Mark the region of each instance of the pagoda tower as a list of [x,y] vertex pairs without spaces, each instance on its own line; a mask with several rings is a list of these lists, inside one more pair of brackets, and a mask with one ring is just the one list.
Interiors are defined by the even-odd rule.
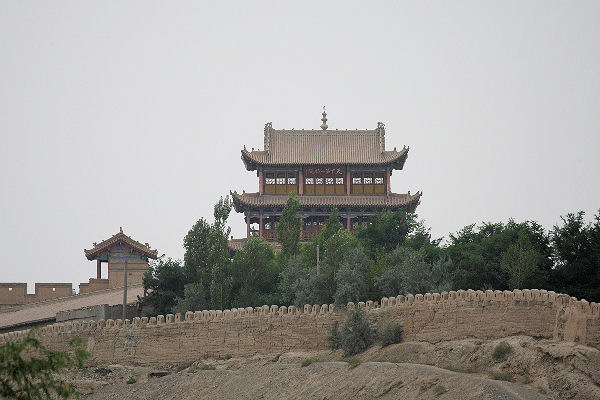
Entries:
[[[394,170],[402,170],[408,155],[409,148],[385,150],[385,125],[379,121],[375,130],[328,130],[326,109],[323,110],[321,130],[278,130],[273,128],[271,123],[266,124],[264,130],[264,150],[248,150],[244,147],[241,152],[244,165],[248,171],[257,171],[258,181],[258,192],[231,193],[235,211],[244,214],[247,230],[247,237],[256,236],[272,241],[277,239],[276,227],[289,195],[297,195],[300,202],[300,217],[302,221],[301,240],[308,240],[317,235],[331,213],[332,207],[336,206],[343,224],[349,230],[354,230],[357,226],[366,224],[369,216],[378,214],[386,210],[394,211],[399,210],[414,211],[419,204],[422,193],[392,193],[390,183],[390,178]],[[231,244],[233,249],[242,247],[240,241],[235,239]]]

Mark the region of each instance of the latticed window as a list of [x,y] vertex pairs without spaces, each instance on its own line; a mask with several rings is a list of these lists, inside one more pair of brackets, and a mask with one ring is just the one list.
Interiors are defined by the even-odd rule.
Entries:
[[265,172],[264,192],[267,194],[287,194],[291,193],[293,194],[297,193],[297,178],[296,171],[282,171],[278,172]]
[[346,193],[344,174],[345,176],[346,172],[345,167],[331,166],[323,166],[321,167],[309,167],[305,169],[305,173],[310,176],[305,178],[304,194],[311,195],[327,195],[338,194],[342,195]]
[[352,182],[352,194],[385,194],[385,172],[381,171],[363,171],[361,172],[354,172]]

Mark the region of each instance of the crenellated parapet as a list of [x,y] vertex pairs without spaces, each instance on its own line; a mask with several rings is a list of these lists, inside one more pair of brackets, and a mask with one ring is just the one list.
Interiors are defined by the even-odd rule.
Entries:
[[[50,325],[40,329],[38,335],[50,348],[63,349],[72,337],[79,336],[88,339],[88,347],[97,361],[145,364],[164,364],[195,360],[206,354],[214,356],[229,354],[247,356],[259,353],[268,354],[294,350],[319,350],[327,348],[327,330],[334,321],[343,322],[348,309],[364,308],[371,324],[378,330],[390,322],[398,322],[403,326],[405,340],[435,342],[468,338],[493,339],[518,334],[575,342],[600,348],[600,304],[545,290],[525,289],[509,291],[458,290],[449,292],[401,295],[337,307],[332,304],[305,305],[301,307],[272,305],[268,306],[196,311],[122,320],[101,320],[97,322],[67,322]],[[19,331],[0,335],[0,343],[25,337],[27,331]]]

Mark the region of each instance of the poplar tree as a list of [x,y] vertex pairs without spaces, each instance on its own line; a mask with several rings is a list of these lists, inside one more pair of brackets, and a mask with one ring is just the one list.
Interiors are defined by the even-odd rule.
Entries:
[[300,203],[298,197],[290,196],[285,205],[277,227],[278,240],[282,247],[282,255],[285,260],[298,253],[302,220],[297,216],[300,208]]

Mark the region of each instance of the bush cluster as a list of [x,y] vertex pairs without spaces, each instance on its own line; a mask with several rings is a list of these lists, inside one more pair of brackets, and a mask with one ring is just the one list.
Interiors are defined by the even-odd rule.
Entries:
[[495,360],[500,361],[504,360],[507,356],[512,350],[512,346],[509,344],[503,341],[498,344],[494,349],[492,353],[492,358]]
[[396,344],[402,342],[403,336],[403,330],[402,326],[398,323],[393,322],[386,325],[383,329],[381,333],[381,337],[380,338],[382,346],[387,346],[392,344]]
[[364,351],[372,345],[372,332],[364,309],[358,308],[347,312],[346,320],[341,330],[339,330],[337,321],[330,327],[328,339],[331,350],[342,349],[344,357],[349,357]]

